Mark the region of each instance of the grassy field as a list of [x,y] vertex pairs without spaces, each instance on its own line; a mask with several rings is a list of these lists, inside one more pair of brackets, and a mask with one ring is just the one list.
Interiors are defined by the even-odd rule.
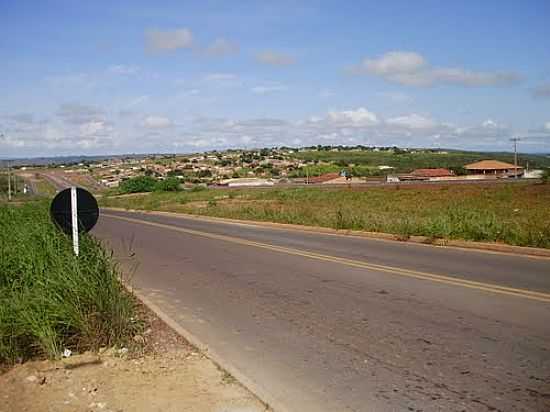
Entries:
[[137,326],[131,321],[134,311],[134,304],[131,296],[126,293],[118,279],[118,273],[110,257],[96,240],[87,235],[81,236],[80,257],[74,257],[70,238],[61,233],[50,221],[47,201],[29,203],[19,207],[0,204],[0,364],[9,364],[18,359],[25,359],[35,356],[57,357],[66,348],[80,351],[123,342]]
[[510,184],[472,185],[434,185],[407,187],[403,186],[375,188],[299,188],[269,189],[209,190],[190,192],[137,194],[127,196],[102,198],[101,203],[105,206],[149,210],[160,210],[231,218],[296,224],[391,233],[404,236],[419,235],[435,238],[461,239],[477,241],[494,241],[517,245],[550,248],[550,185],[526,183]]
[[[394,167],[397,172],[408,172],[417,168],[460,168],[467,164],[486,159],[494,159],[514,164],[514,155],[511,153],[486,153],[451,151],[444,153],[421,152],[417,153],[407,153],[395,154],[391,152],[357,151],[307,151],[295,153],[293,156],[300,159],[307,160],[314,160],[337,163],[342,162],[349,164],[368,166],[373,166],[386,165]],[[530,169],[535,168],[550,167],[550,157],[546,155],[520,154],[518,160],[520,166],[525,166],[528,160]]]
[[40,195],[48,197],[52,197],[56,194],[56,190],[54,186],[49,182],[43,178],[39,178],[35,180],[35,186],[38,193]]

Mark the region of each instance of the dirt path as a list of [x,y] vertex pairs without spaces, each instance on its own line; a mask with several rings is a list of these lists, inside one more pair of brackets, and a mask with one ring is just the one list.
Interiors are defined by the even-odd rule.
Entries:
[[102,350],[99,354],[87,353],[56,361],[32,361],[15,367],[0,376],[0,412],[77,412],[120,412],[125,411],[148,412],[152,411],[235,412],[266,412],[266,407],[228,374],[199,352],[157,318],[153,319],[143,336],[135,336],[136,347],[127,352],[125,348]]

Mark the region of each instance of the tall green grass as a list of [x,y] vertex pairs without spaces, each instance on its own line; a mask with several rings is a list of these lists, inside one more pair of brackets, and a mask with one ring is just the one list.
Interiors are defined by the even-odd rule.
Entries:
[[528,184],[454,185],[370,188],[357,190],[344,188],[288,188],[221,190],[207,190],[196,193],[158,193],[128,197],[114,197],[102,200],[104,206],[122,207],[146,210],[161,210],[242,219],[306,225],[397,234],[404,238],[416,235],[436,238],[499,242],[522,246],[550,248],[550,185]]
[[134,327],[133,321],[134,303],[119,281],[117,270],[110,256],[93,237],[86,235],[81,236],[80,257],[74,256],[70,238],[59,231],[50,221],[47,202],[36,202],[18,207],[0,205],[0,363],[10,363],[19,358],[26,359],[33,356],[57,357],[66,347],[78,351],[97,348],[103,345],[122,343]]

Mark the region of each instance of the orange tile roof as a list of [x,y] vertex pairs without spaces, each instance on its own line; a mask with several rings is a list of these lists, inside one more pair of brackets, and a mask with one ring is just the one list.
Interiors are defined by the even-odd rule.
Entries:
[[[470,170],[500,170],[513,169],[516,167],[512,164],[495,160],[484,160],[470,164],[464,166],[465,169]],[[522,169],[522,166],[517,166],[517,169]]]
[[414,170],[411,174],[412,176],[423,177],[446,177],[455,175],[449,170],[444,168],[424,168],[422,169],[418,169]]

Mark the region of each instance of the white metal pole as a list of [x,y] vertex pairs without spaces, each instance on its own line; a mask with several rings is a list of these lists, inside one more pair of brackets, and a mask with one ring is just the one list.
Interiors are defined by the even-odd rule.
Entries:
[[11,185],[11,171],[10,162],[8,161],[8,197],[8,201],[11,201],[12,196]]
[[73,186],[71,189],[71,207],[72,227],[72,231],[73,247],[75,255],[78,256],[79,254],[79,240],[78,225],[77,202],[77,188]]

